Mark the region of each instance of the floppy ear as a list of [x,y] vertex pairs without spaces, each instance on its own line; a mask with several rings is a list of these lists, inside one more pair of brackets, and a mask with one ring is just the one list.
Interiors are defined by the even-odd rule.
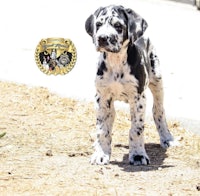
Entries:
[[100,13],[100,12],[105,8],[101,7],[97,9],[94,14],[90,15],[86,21],[85,23],[85,27],[86,31],[89,35],[93,37],[94,31],[94,19],[96,16],[97,18]]
[[94,29],[94,15],[90,15],[86,21],[85,23],[85,27],[86,31],[89,35],[93,37]]
[[133,43],[143,35],[148,26],[147,22],[139,15],[132,10],[130,9],[125,9],[128,20],[128,37],[131,43]]

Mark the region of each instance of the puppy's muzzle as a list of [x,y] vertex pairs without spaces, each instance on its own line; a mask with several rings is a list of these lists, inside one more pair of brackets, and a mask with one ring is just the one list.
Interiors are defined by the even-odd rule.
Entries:
[[99,47],[103,48],[109,46],[111,44],[112,45],[116,45],[117,44],[117,40],[114,35],[109,36],[103,35],[101,36],[99,36],[98,41],[98,43]]
[[99,47],[104,47],[108,46],[108,36],[100,36],[98,39],[98,43]]

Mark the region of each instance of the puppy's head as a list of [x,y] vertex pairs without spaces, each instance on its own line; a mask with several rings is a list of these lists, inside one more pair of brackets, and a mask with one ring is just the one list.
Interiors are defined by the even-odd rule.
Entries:
[[97,51],[103,51],[116,53],[121,51],[122,48],[127,46],[128,43],[133,44],[138,38],[142,36],[147,27],[146,21],[137,14],[131,9],[126,9],[122,6],[109,6],[107,7],[101,7],[96,10],[94,14],[90,15],[86,21],[85,26],[87,32],[93,39]]

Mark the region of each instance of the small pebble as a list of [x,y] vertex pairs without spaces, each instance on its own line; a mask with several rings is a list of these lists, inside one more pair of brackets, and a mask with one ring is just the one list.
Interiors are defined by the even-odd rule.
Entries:
[[46,152],[46,156],[53,156],[52,151],[53,150],[49,150]]
[[6,135],[6,132],[4,132],[0,134],[0,138],[1,138]]

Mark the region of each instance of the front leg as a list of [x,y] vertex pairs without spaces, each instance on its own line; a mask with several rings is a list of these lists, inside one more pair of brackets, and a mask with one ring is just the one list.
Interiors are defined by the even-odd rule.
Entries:
[[143,137],[144,125],[145,112],[146,104],[146,98],[144,94],[142,93],[143,94],[138,94],[130,104],[131,114],[131,124],[132,122],[131,128],[129,134],[129,163],[133,165],[146,165],[150,163],[149,158],[147,154],[146,153],[144,145],[144,135]]
[[97,107],[97,118],[96,122],[97,134],[97,139],[95,143],[94,142],[95,151],[91,158],[91,164],[108,164],[110,159],[111,153],[111,140],[112,142],[111,133],[114,119],[115,115],[114,104],[112,97],[108,97],[108,95],[104,96],[99,94],[98,93],[96,97]]

